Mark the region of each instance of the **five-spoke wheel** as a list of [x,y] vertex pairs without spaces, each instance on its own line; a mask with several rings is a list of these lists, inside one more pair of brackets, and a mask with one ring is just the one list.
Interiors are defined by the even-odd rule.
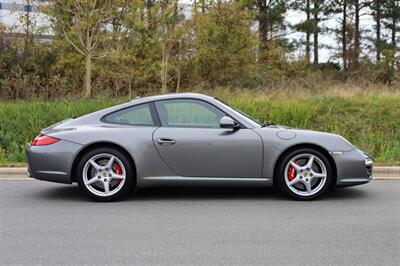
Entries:
[[127,192],[132,186],[132,169],[126,155],[120,151],[109,148],[101,148],[90,151],[81,160],[78,169],[79,176],[78,177],[78,183],[81,188],[93,198],[97,200],[106,201],[117,199]]
[[324,155],[318,151],[311,149],[301,149],[299,150],[293,151],[286,155],[284,159],[280,162],[279,172],[276,180],[279,188],[285,193],[295,199],[303,199],[305,200],[315,198],[324,192],[329,186],[331,178],[331,166],[325,155]]

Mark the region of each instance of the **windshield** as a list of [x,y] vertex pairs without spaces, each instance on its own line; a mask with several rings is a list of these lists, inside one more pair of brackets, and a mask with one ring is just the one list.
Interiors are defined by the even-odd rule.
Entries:
[[262,127],[262,123],[257,119],[249,115],[234,107],[230,105],[222,100],[218,98],[214,98],[218,101],[231,109],[232,109],[242,115],[249,119],[261,127]]

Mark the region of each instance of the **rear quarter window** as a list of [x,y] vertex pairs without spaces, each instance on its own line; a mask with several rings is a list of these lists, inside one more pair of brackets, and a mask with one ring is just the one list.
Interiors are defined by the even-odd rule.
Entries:
[[117,111],[103,117],[102,121],[106,123],[118,124],[125,125],[145,125],[150,126],[154,125],[154,121],[153,121],[149,105],[147,104],[141,104],[143,105],[134,106]]

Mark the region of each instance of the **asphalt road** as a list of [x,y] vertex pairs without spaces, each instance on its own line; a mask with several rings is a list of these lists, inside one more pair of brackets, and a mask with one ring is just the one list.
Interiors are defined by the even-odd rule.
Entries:
[[17,264],[69,264],[192,265],[196,264],[207,265],[223,264],[228,265],[293,264],[308,265],[400,265],[400,181],[374,181],[367,185],[331,192],[319,200],[310,202],[295,202],[282,197],[271,189],[261,188],[162,188],[141,190],[124,201],[113,203],[99,203],[88,201],[75,186],[61,185],[35,181],[0,181],[0,265]]

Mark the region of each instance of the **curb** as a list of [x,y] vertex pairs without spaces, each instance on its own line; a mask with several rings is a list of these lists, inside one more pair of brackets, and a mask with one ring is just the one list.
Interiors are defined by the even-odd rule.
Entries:
[[23,167],[0,167],[0,176],[11,175],[22,175],[26,176],[27,174],[27,168]]
[[378,174],[385,174],[400,175],[400,166],[374,166],[373,171],[373,173]]
[[[373,179],[376,180],[400,180],[400,166],[376,166],[373,170]],[[27,173],[27,169],[24,167],[6,167],[4,168],[0,167],[0,179],[9,179],[28,178]]]

